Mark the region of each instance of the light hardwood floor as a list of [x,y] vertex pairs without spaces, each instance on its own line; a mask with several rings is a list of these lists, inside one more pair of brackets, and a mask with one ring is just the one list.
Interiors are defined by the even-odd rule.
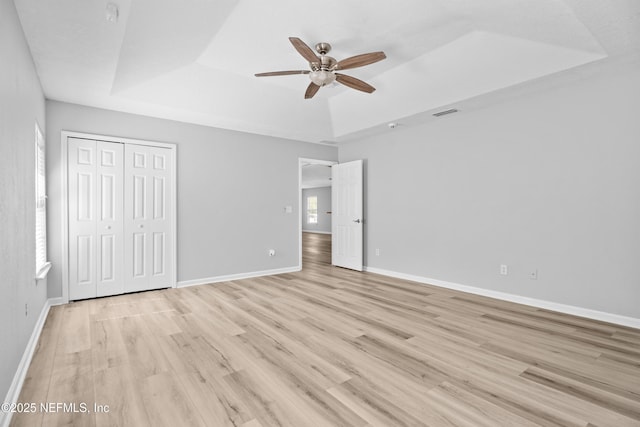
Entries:
[[640,331],[539,309],[390,278],[331,267],[327,235],[304,234],[304,268],[302,272],[179,289],[172,289],[79,302],[51,309],[21,395],[20,402],[59,402],[109,405],[109,413],[39,413],[14,415],[12,426],[66,425],[97,426],[386,426],[640,426]]

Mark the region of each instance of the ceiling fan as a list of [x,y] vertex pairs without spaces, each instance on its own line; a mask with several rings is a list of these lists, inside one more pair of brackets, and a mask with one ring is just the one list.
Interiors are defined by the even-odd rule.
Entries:
[[383,51],[369,53],[358,55],[339,61],[331,57],[326,55],[331,49],[330,43],[319,43],[315,45],[316,54],[311,48],[300,39],[296,37],[288,37],[294,47],[309,63],[310,70],[278,71],[254,74],[258,77],[276,76],[302,74],[308,74],[311,81],[305,92],[305,99],[312,98],[320,88],[335,81],[351,88],[368,93],[375,91],[374,87],[359,79],[346,75],[335,72],[335,71],[355,68],[371,64],[387,58]]

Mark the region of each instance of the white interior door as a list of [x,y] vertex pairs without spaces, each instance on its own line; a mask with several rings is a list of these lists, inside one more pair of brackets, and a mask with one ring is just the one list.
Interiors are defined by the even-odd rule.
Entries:
[[123,148],[122,144],[75,138],[69,138],[68,147],[68,189],[69,235],[69,300],[75,300],[122,293],[123,247],[123,209],[122,205],[123,191],[122,173],[123,167]]
[[170,250],[173,246],[172,237],[172,211],[167,204],[171,201],[172,157],[172,150],[163,148],[128,144],[125,147],[125,247],[124,251],[125,261],[125,292],[164,288],[172,286],[172,266]]
[[363,269],[363,175],[362,160],[332,165],[332,264],[338,266],[360,271]]

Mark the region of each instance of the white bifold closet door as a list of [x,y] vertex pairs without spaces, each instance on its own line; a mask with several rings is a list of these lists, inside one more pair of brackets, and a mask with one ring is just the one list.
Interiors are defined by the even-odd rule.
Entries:
[[125,292],[131,292],[162,288],[171,286],[172,266],[169,257],[169,250],[172,246],[171,219],[172,210],[167,206],[170,199],[172,167],[171,150],[155,147],[127,144],[124,151],[125,167],[125,185],[124,194],[126,202],[124,207],[125,217]]
[[171,149],[76,138],[69,138],[68,147],[69,277],[69,300],[76,300],[172,286],[171,233],[172,221],[170,209],[172,169]]
[[69,232],[69,298],[73,300],[123,293],[124,285],[123,265],[124,233],[123,200],[123,144],[82,139],[70,138],[68,148]]

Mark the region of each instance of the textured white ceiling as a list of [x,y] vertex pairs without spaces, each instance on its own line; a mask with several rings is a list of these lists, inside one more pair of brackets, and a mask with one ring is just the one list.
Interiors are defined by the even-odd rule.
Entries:
[[[106,1],[66,0],[14,0],[47,97],[51,99],[224,128],[314,142],[341,141],[370,129],[385,129],[384,124],[436,110],[537,79],[611,56],[627,54],[640,49],[640,2],[636,0],[597,1],[589,0],[407,0],[398,3],[381,0],[325,1],[321,11],[317,2],[302,0],[113,0],[121,10],[118,24],[105,20]],[[339,60],[356,54],[384,50],[387,60],[344,73],[365,80],[378,89],[371,95],[336,85],[323,88],[311,101],[302,99],[309,77],[302,75],[256,79],[254,72],[307,69],[306,61],[289,45],[289,36],[298,36],[312,46],[319,41],[332,43],[331,55]]]

